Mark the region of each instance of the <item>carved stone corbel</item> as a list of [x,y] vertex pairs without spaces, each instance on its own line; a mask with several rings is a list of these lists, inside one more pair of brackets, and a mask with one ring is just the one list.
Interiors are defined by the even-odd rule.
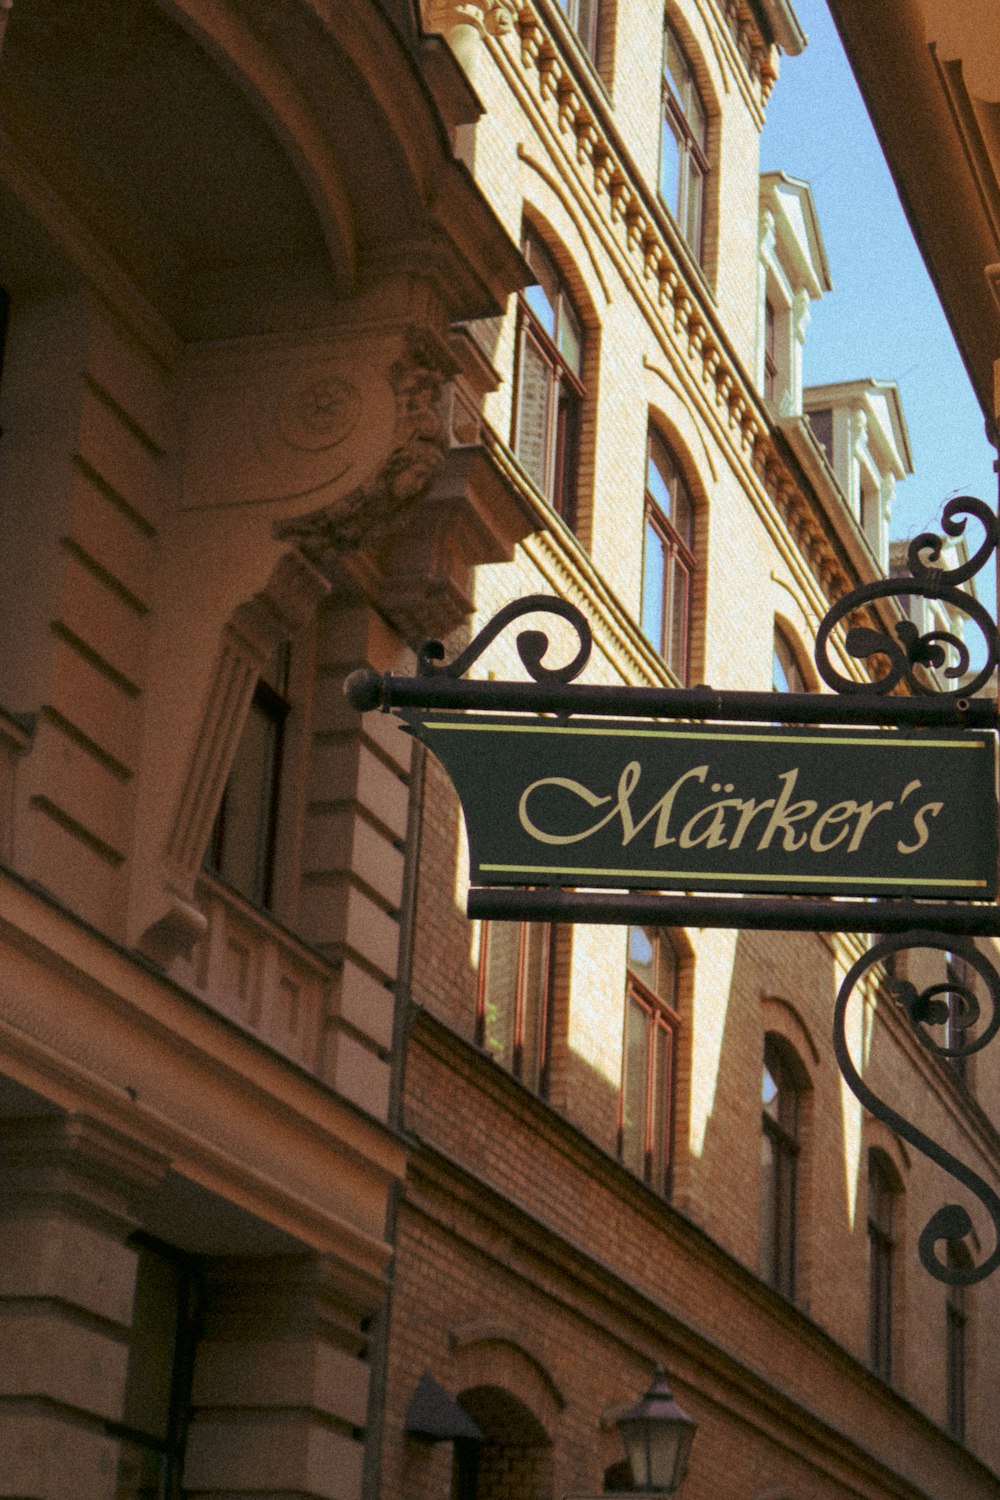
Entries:
[[476,378],[464,385],[457,366],[429,334],[409,330],[403,355],[392,367],[390,378],[397,402],[393,448],[373,480],[306,516],[279,523],[274,530],[280,540],[294,542],[315,566],[332,579],[347,574],[403,636],[413,640],[447,633],[472,611],[472,573],[475,565],[510,559],[516,543],[538,524],[502,478],[482,442]]
[[443,462],[448,443],[444,406],[445,386],[458,370],[432,338],[416,329],[407,331],[405,355],[391,366],[390,379],[396,402],[394,446],[373,481],[304,516],[277,524],[274,531],[278,539],[295,543],[317,568],[328,567],[334,559],[373,544],[395,528],[401,516],[427,492]]

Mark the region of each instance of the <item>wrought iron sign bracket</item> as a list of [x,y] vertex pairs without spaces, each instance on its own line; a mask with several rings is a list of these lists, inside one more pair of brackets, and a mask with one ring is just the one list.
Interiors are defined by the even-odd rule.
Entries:
[[[494,769],[507,776],[506,806],[516,806],[522,829],[552,848],[549,865],[516,858],[473,859],[473,870],[495,872],[496,882],[471,886],[468,916],[482,919],[665,925],[885,934],[849,968],[834,1007],[834,1047],[842,1075],[864,1107],[969,1190],[994,1223],[994,1250],[978,1263],[957,1248],[974,1230],[966,1208],[950,1202],[931,1217],[919,1240],[920,1259],[932,1276],[949,1284],[979,1282],[1000,1265],[1000,1199],[987,1182],[876,1095],[855,1065],[847,1045],[846,1013],[855,988],[875,982],[928,1051],[946,1059],[969,1056],[989,1044],[1000,1027],[1000,974],[974,939],[998,938],[995,760],[998,699],[979,695],[994,678],[1000,656],[1000,633],[982,604],[962,587],[997,553],[1000,527],[993,511],[979,499],[961,496],[944,506],[941,531],[919,535],[908,547],[908,575],[862,585],[834,603],[817,631],[815,667],[831,693],[793,694],[577,684],[590,656],[593,638],[584,614],[565,600],[535,594],[505,606],[451,663],[433,640],[420,648],[417,675],[405,678],[363,669],[346,680],[345,693],[355,709],[393,711],[443,760],[460,790],[474,844],[466,794],[487,780],[484,818],[489,821]],[[847,747],[876,766],[884,746],[899,770],[912,748],[950,754],[943,772],[958,829],[950,859],[979,844],[976,878],[911,880],[899,873],[831,876],[836,859],[826,859],[823,876],[755,870],[731,873],[721,888],[707,865],[672,858],[678,869],[638,868],[567,861],[561,849],[598,834],[613,819],[622,846],[653,819],[656,848],[736,845],[744,827],[766,808],[773,810],[755,849],[798,849],[807,841],[804,807],[814,819],[807,843],[822,854],[862,850],[863,871],[945,841],[944,795],[928,801],[922,777],[913,775],[893,798],[844,798],[820,809],[817,798],[791,801],[797,769],[778,774],[783,790],[770,799],[732,797],[731,768],[793,742],[804,757],[821,741],[830,760]],[[640,815],[631,799],[643,770],[637,758],[625,763],[616,783],[586,784],[578,767],[592,765],[603,737],[616,735],[619,763],[631,741],[699,740],[702,763],[685,771]],[[528,614],[558,616],[576,633],[576,652],[565,666],[547,666],[550,638],[538,628],[520,631],[515,646],[531,682],[467,681],[465,674],[510,624]],[[913,949],[935,949],[948,957],[948,978],[921,990],[899,973],[898,955]],[[717,796],[679,825],[670,823],[677,789],[691,778]],[[971,516],[985,534],[973,556],[953,568],[939,566],[949,538],[960,539]],[[910,832],[861,843],[883,809],[900,810],[912,793]],[[548,744],[549,773],[519,783],[506,763]],[[584,831],[557,822],[552,806],[567,799],[594,814]],[[927,606],[899,607],[904,598],[927,601],[933,624],[922,632],[914,618]],[[981,636],[975,667],[960,621]],[[915,899],[906,888],[919,887],[943,899]],[[539,827],[535,796],[541,797],[549,822]],[[864,665],[864,675],[842,671],[849,658]],[[696,727],[759,725],[753,732]]]

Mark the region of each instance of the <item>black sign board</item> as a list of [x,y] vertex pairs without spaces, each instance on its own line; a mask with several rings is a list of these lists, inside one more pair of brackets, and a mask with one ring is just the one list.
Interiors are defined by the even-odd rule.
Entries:
[[997,834],[994,735],[949,729],[915,731],[692,724],[410,710],[401,716],[444,765],[458,792],[467,821],[472,881],[482,884],[791,894],[930,897],[990,901],[997,892]]

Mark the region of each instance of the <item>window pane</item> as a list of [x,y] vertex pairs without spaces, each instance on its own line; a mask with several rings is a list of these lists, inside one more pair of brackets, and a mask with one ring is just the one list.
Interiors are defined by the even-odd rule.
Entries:
[[548,457],[550,415],[553,374],[548,361],[526,328],[522,333],[521,357],[519,371],[519,392],[515,451],[525,471],[543,493],[548,493],[550,479]]
[[665,114],[661,134],[659,181],[659,192],[662,199],[680,223],[682,142],[669,114]]
[[542,287],[538,285],[526,287],[523,294],[532,312],[544,330],[553,338],[555,337],[556,323],[556,312],[555,307]]
[[664,39],[664,67],[665,75],[674,95],[682,107],[686,107],[690,75],[681,47],[671,27],[666,27]]
[[630,926],[628,930],[628,968],[646,987],[655,993],[657,992],[657,967],[658,935],[653,928],[642,926]]
[[666,563],[664,541],[647,518],[645,530],[641,610],[641,628],[644,635],[655,648],[662,651],[664,640],[664,615],[666,579]]
[[683,215],[678,215],[685,239],[696,255],[700,256],[701,248],[703,201],[703,173],[689,152],[683,162],[684,175],[683,192]]
[[808,413],[808,418],[813,434],[820,445],[824,448],[828,460],[832,462],[833,438],[833,415],[832,408],[823,408]]
[[578,320],[565,295],[560,300],[559,319],[559,329],[557,346],[570,371],[579,377],[582,372],[582,334]]
[[774,636],[772,676],[774,691],[799,693],[807,691],[807,686],[791,645],[781,630],[776,628]]
[[707,116],[693,79],[690,82],[686,112],[692,135],[696,143],[704,150],[707,144]]
[[560,286],[558,274],[551,258],[538,239],[529,233],[524,240],[524,254],[536,278],[536,284],[525,289],[524,294],[526,301],[545,332],[555,341],[557,309],[560,297]]
[[212,865],[226,882],[254,902],[265,904],[269,898],[272,831],[276,805],[281,726],[279,720],[258,695],[252,702],[225,792],[211,858]]
[[548,981],[550,930],[547,924],[526,923],[524,929],[523,956],[521,1046],[519,1075],[525,1084],[537,1091],[540,1084],[543,1059],[545,1016]]
[[481,1024],[482,1044],[498,1063],[510,1070],[513,1066],[514,1054],[518,960],[520,937],[520,924],[516,922],[493,922],[488,925],[486,971],[483,989]]
[[693,543],[693,506],[689,492],[682,478],[678,475],[675,482],[673,492],[673,504],[669,517],[677,534],[689,548]]
[[651,431],[649,436],[646,478],[646,488],[650,497],[665,516],[670,517],[674,508],[673,494],[676,483],[676,470],[668,448],[657,432]]
[[761,1181],[760,1264],[761,1274],[773,1284],[776,1272],[777,1178],[775,1147],[770,1135],[765,1129],[761,1137]]
[[625,1165],[641,1177],[645,1173],[646,1111],[649,1019],[645,1009],[630,995],[626,1001],[626,1024],[622,1116],[622,1159]]

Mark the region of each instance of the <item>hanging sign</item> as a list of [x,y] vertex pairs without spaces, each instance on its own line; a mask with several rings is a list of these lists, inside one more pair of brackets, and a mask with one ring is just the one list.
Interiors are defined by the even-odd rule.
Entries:
[[454,783],[465,814],[474,884],[830,895],[931,897],[991,901],[997,893],[997,821],[994,736],[990,732],[886,730],[732,726],[409,710],[400,713],[410,729],[438,757]]

